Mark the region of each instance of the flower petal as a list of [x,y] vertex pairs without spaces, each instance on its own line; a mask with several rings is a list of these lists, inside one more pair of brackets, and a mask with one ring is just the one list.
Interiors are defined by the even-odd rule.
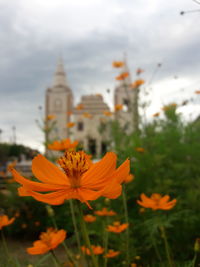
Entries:
[[32,170],[34,175],[41,181],[45,183],[55,184],[60,185],[68,185],[70,184],[67,176],[55,165],[49,161],[43,156],[39,154],[33,159],[32,164]]
[[169,195],[166,195],[162,197],[159,202],[159,205],[163,205],[163,204],[167,203],[170,198]]
[[115,169],[116,167],[116,161],[117,157],[115,153],[111,152],[107,152],[105,156],[98,162],[92,165],[88,171],[84,174],[81,180],[82,187],[83,186],[87,188],[94,188],[100,184],[101,183],[107,181],[107,177],[109,177]]
[[65,240],[66,236],[66,231],[64,230],[59,230],[58,232],[52,235],[51,246],[52,249],[56,248],[57,246]]
[[10,170],[15,180],[19,183],[26,187],[30,190],[44,192],[50,191],[57,190],[62,188],[63,190],[63,185],[62,187],[59,185],[46,184],[32,181],[25,178],[18,173],[15,169],[12,169]]
[[112,199],[114,199],[120,196],[122,191],[122,186],[119,184],[115,182],[111,182],[113,183],[109,183],[104,189],[102,193],[102,196]]
[[[63,203],[66,198],[67,200],[67,190],[60,190],[52,193],[42,194],[29,190],[28,191],[25,187],[26,196],[31,196],[37,200],[42,202],[47,203],[51,205],[59,205]],[[24,189],[23,188],[19,188],[18,190],[20,195],[20,191],[21,189],[23,193],[24,191],[23,192]]]

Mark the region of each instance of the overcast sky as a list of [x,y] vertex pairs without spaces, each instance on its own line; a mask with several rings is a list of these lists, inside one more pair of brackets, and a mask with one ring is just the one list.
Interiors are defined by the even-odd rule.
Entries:
[[[12,137],[12,126],[16,125],[17,137],[17,142],[37,148],[41,147],[43,137],[35,122],[39,117],[38,106],[44,106],[44,99],[45,89],[51,85],[58,58],[62,54],[68,81],[77,102],[82,94],[105,92],[105,99],[112,106],[112,93],[117,83],[114,78],[118,72],[112,69],[112,60],[123,60],[123,53],[126,53],[132,79],[135,80],[135,71],[139,66],[145,70],[142,76],[146,81],[150,81],[158,63],[162,63],[149,87],[152,104],[148,112],[149,118],[155,112],[159,111],[162,105],[172,101],[179,103],[184,100],[194,98],[194,101],[187,106],[180,108],[186,118],[191,113],[194,118],[200,113],[200,100],[193,92],[200,89],[200,12],[186,14],[181,16],[179,11],[200,9],[200,5],[191,0],[176,0],[170,1],[160,0],[45,0],[0,0],[0,123],[0,127],[3,131],[0,141],[10,141]],[[110,96],[106,92],[107,88],[111,89]]]

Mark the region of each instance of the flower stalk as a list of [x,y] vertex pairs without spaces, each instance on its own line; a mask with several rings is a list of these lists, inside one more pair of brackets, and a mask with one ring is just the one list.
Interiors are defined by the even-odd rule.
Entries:
[[93,252],[90,241],[86,225],[83,217],[83,213],[80,201],[77,201],[77,204],[79,212],[80,219],[80,223],[82,234],[84,240],[86,245],[90,251],[91,255],[92,263],[93,263],[93,267],[98,267],[98,263],[96,258]]
[[165,229],[164,226],[160,226],[161,235],[164,241],[165,249],[168,262],[170,267],[173,267],[174,265],[170,254],[170,250],[166,235]]
[[[129,223],[128,210],[127,205],[127,201],[126,194],[125,185],[123,185],[122,194],[123,205],[125,218],[125,221],[128,225]],[[126,232],[126,254],[127,266],[131,265],[130,264],[129,251],[129,227],[127,227]]]

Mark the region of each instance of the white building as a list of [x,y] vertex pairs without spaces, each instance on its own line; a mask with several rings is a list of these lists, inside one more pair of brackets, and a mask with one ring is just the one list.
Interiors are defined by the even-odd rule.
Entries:
[[[80,102],[75,107],[73,99],[73,92],[69,86],[66,77],[62,61],[60,59],[55,73],[52,87],[46,89],[46,101],[45,106],[46,116],[51,115],[55,115],[56,125],[47,138],[52,141],[60,139],[64,139],[69,137],[73,140],[78,140],[80,144],[82,144],[84,150],[98,157],[106,152],[107,148],[107,142],[109,138],[108,132],[101,132],[100,134],[99,128],[102,123],[112,119],[117,119],[122,127],[125,127],[127,132],[133,130],[133,122],[131,106],[130,104],[133,103],[136,95],[135,91],[130,90],[130,76],[123,81],[120,81],[118,86],[115,88],[114,97],[114,105],[122,105],[124,109],[111,114],[110,107],[103,101],[103,96],[99,94],[93,95],[86,95],[82,96]],[[70,128],[67,126],[69,122],[75,122],[74,126]],[[123,71],[128,71],[126,64]]]

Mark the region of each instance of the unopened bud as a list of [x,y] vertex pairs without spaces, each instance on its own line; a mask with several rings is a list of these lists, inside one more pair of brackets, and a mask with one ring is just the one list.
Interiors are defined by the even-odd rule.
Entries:
[[50,217],[54,217],[55,214],[53,208],[51,207],[52,206],[46,205],[46,209],[48,214]]
[[194,246],[194,251],[196,252],[200,252],[200,238],[196,238],[196,240]]
[[109,198],[105,198],[104,202],[106,203],[104,204],[109,204],[110,203],[110,199]]

